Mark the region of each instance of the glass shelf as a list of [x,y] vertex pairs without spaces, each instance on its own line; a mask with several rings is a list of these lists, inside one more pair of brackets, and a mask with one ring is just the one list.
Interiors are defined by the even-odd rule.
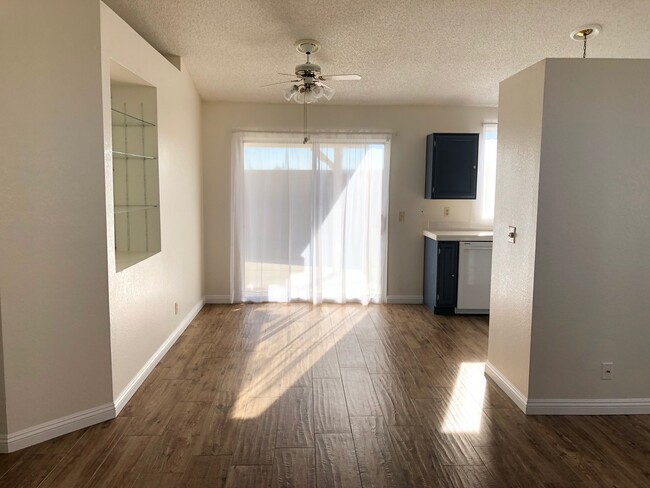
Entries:
[[111,109],[112,113],[112,126],[115,127],[155,127],[155,124],[115,109]]
[[157,157],[138,154],[128,153],[118,151],[114,151],[112,152],[114,160],[115,159],[137,159],[154,160],[158,158],[155,158]]
[[149,209],[158,208],[158,205],[114,205],[114,214],[122,214],[131,212],[149,210]]

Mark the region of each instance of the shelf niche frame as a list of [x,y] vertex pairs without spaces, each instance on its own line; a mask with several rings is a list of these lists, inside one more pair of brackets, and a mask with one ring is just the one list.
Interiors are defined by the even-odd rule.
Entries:
[[158,152],[157,107],[157,88],[115,62],[111,62],[111,98],[113,205],[115,256],[115,272],[120,272],[160,252],[161,248],[161,229]]

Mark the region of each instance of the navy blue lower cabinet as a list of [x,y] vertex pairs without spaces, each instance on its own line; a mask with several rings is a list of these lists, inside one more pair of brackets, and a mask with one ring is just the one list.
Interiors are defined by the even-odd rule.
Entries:
[[457,241],[437,241],[425,236],[424,275],[424,282],[423,286],[424,304],[436,314],[453,314],[457,301],[458,263],[458,255],[459,245]]

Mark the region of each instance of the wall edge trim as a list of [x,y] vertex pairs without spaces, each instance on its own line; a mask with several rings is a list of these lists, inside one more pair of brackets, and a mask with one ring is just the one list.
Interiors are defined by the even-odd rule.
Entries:
[[617,399],[529,399],[527,406],[526,413],[530,415],[643,415],[650,414],[650,398],[621,398]]
[[6,435],[0,435],[0,453],[10,453],[54,438],[99,423],[115,418],[115,411],[113,402],[99,406],[52,420]]
[[527,409],[528,399],[521,391],[492,364],[488,361],[485,362],[485,374],[495,382],[517,406],[522,412],[527,413]]
[[231,299],[231,297],[228,293],[228,295],[205,295],[204,299],[204,303],[209,304],[229,304],[233,303]]
[[423,295],[388,295],[385,303],[394,304],[423,304]]
[[178,326],[163,343],[115,400],[113,402],[55,419],[6,435],[0,435],[0,453],[10,453],[102,422],[113,419],[117,416],[153,369],[194,319],[204,305],[205,300],[201,299],[182,320]]
[[493,365],[488,360],[485,365],[485,372],[526,415],[645,415],[650,414],[650,398],[624,398],[602,399],[529,399],[522,393]]
[[115,412],[115,416],[117,416],[156,366],[182,334],[203,307],[205,300],[201,299],[192,308],[176,328],[161,345],[140,370],[120,393],[114,401]]

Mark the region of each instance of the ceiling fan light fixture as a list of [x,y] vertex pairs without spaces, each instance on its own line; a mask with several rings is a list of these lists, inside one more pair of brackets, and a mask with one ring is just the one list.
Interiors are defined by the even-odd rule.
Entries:
[[[357,81],[361,79],[361,75],[353,74],[322,75],[320,66],[310,61],[310,56],[319,51],[321,46],[318,41],[311,39],[302,39],[295,43],[296,51],[306,55],[306,62],[295,67],[295,74],[295,79],[272,83],[263,86],[269,86],[287,83],[291,83],[291,86],[283,90],[283,96],[287,102],[293,101],[303,105],[303,118],[304,136],[303,143],[307,143],[309,139],[307,129],[307,105],[323,99],[330,101],[336,91],[322,82],[327,81]],[[283,76],[294,77],[288,73],[278,73]]]
[[329,101],[330,100],[331,100],[335,93],[335,89],[323,84],[321,84],[322,93],[324,98]]
[[293,98],[294,101],[299,104],[310,104],[316,102],[318,97],[315,96],[311,88],[311,87],[300,86],[298,90],[295,94]]
[[293,97],[297,94],[299,90],[297,85],[292,85],[292,86],[284,90],[283,93],[284,97],[286,101],[291,101]]

